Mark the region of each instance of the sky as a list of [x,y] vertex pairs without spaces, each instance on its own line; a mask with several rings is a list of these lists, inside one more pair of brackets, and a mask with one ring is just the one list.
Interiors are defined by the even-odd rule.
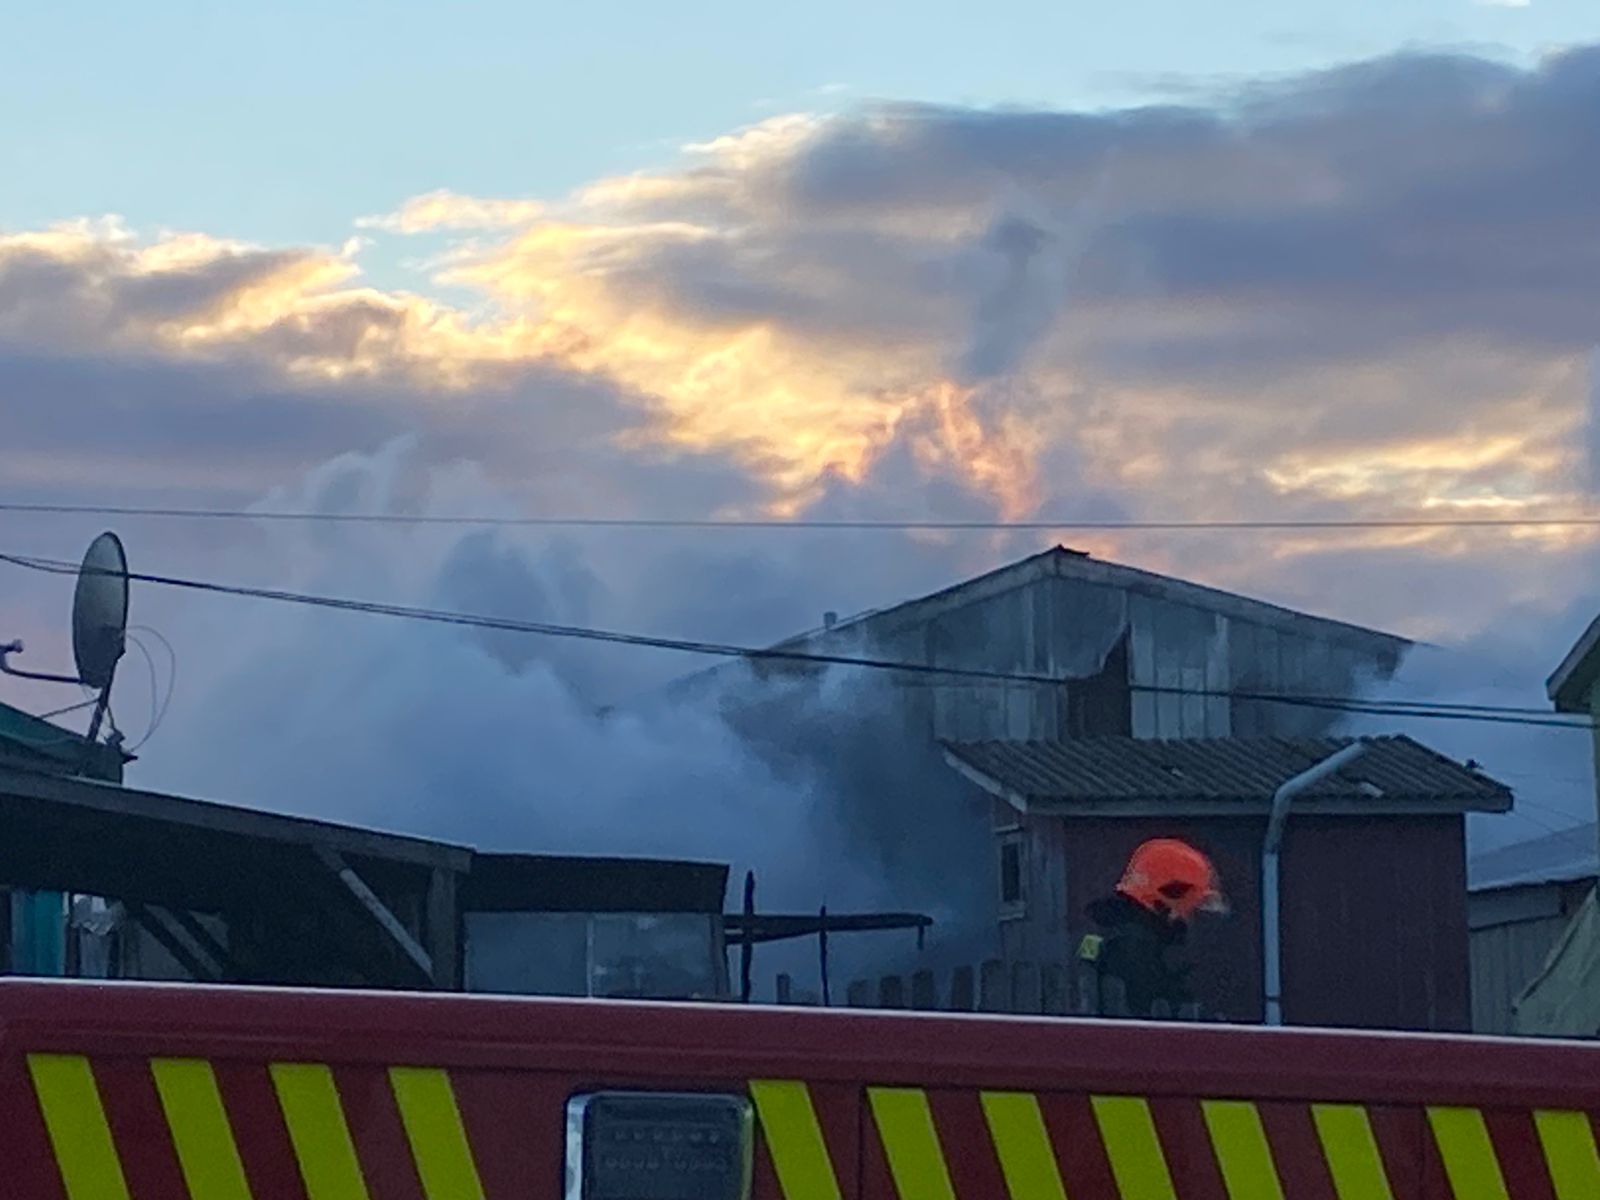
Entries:
[[[1188,5],[1147,1],[1088,10],[1057,4],[811,6],[587,7],[362,5],[31,7],[11,16],[1,56],[0,319],[0,492],[12,501],[480,514],[990,520],[1460,517],[1591,513],[1600,277],[1600,54],[1586,2]],[[1543,705],[1543,680],[1595,612],[1595,533],[1571,528],[1238,534],[558,532],[117,521],[136,568],[724,642],[760,642],[940,588],[1053,543],[1451,647],[1456,664],[1409,680],[1440,695]],[[695,728],[594,726],[593,710],[700,664],[651,652],[533,645],[143,590],[133,612],[175,648],[176,681],[153,634],[118,686],[120,719],[136,739],[173,681],[171,710],[129,777],[150,786],[528,848],[611,849],[625,826],[636,850],[716,848],[700,821],[661,820],[663,796],[820,796],[839,781],[743,750],[710,713]],[[1593,817],[1587,741],[1418,730],[1518,786],[1520,811],[1482,836],[1503,841]],[[0,594],[0,634],[24,637],[36,670],[62,665],[69,588],[11,571]],[[6,514],[0,549],[73,559],[103,521]],[[0,697],[40,711],[71,699],[6,680]],[[472,780],[473,803],[440,800],[453,778]]]

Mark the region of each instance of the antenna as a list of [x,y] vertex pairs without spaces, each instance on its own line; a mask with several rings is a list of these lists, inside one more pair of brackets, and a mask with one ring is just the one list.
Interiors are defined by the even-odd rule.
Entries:
[[0,645],[0,672],[25,679],[66,684],[82,684],[99,691],[86,742],[93,746],[108,707],[116,667],[124,652],[129,598],[128,566],[124,547],[116,534],[108,531],[95,538],[86,552],[78,571],[72,615],[72,634],[77,676],[37,673],[14,668],[6,660],[7,655],[23,651],[22,641]]

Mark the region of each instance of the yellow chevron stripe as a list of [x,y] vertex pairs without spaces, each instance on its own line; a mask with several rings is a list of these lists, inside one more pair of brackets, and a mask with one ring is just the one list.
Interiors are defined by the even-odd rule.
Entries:
[[152,1059],[150,1066],[189,1193],[195,1200],[251,1200],[251,1193],[211,1064],[201,1059]]
[[1232,1200],[1283,1200],[1283,1191],[1260,1116],[1255,1104],[1242,1101],[1207,1100],[1202,1103],[1202,1110],[1228,1192]]
[[1440,1106],[1428,1108],[1428,1117],[1446,1169],[1446,1173],[1456,1200],[1511,1200],[1482,1113],[1472,1108]]
[[1393,1194],[1366,1108],[1358,1105],[1319,1104],[1312,1106],[1313,1118],[1339,1200],[1393,1200]]
[[38,1054],[27,1056],[29,1069],[69,1200],[129,1200],[129,1193],[89,1061],[84,1056]]
[[1092,1105],[1118,1188],[1124,1200],[1176,1200],[1175,1190],[1148,1104],[1140,1097],[1097,1097],[1092,1097]]
[[956,1200],[926,1094],[918,1089],[896,1088],[868,1088],[869,1099],[900,1200]]
[[423,1186],[427,1200],[484,1200],[484,1193],[448,1074],[443,1069],[396,1067],[389,1072],[392,1087]]
[[1067,1195],[1038,1100],[1034,1095],[1026,1093],[982,1092],[981,1101],[1011,1200],[1067,1200]]
[[1536,1125],[1558,1200],[1591,1200],[1600,1195],[1600,1158],[1588,1113],[1541,1110],[1534,1113]]
[[326,1065],[303,1063],[273,1063],[270,1071],[307,1192],[310,1200],[370,1200],[331,1070]]
[[782,1193],[786,1200],[841,1200],[841,1192],[807,1085],[797,1081],[758,1080],[750,1082],[750,1089]]

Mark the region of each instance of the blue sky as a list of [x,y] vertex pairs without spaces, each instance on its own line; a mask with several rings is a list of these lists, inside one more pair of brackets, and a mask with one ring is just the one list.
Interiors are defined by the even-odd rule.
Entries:
[[556,196],[597,177],[663,164],[683,142],[716,136],[778,111],[831,109],[876,98],[1070,108],[1148,98],[1179,76],[1207,84],[1325,65],[1417,44],[1463,46],[1516,59],[1583,38],[1596,28],[1593,0],[1533,0],[1522,7],[1457,0],[1391,0],[1385,3],[1135,0],[1103,5],[1040,2],[749,4],[533,4],[486,0],[437,5],[356,0],[235,5],[159,0],[141,5],[35,4],[11,7],[0,49],[0,178],[0,228],[25,228],[72,216],[120,212],[134,227],[195,229],[265,242],[337,242],[358,214],[391,210],[403,198],[441,186],[475,195]]

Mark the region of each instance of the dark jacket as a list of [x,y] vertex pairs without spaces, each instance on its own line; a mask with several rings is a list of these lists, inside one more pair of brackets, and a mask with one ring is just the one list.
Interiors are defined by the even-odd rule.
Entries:
[[1100,978],[1114,977],[1124,985],[1130,1016],[1145,1017],[1157,1000],[1165,1000],[1174,1010],[1193,1000],[1187,980],[1190,966],[1170,962],[1169,952],[1184,942],[1187,925],[1150,911],[1117,893],[1089,905],[1086,911],[1098,928],[1101,941],[1097,963]]

